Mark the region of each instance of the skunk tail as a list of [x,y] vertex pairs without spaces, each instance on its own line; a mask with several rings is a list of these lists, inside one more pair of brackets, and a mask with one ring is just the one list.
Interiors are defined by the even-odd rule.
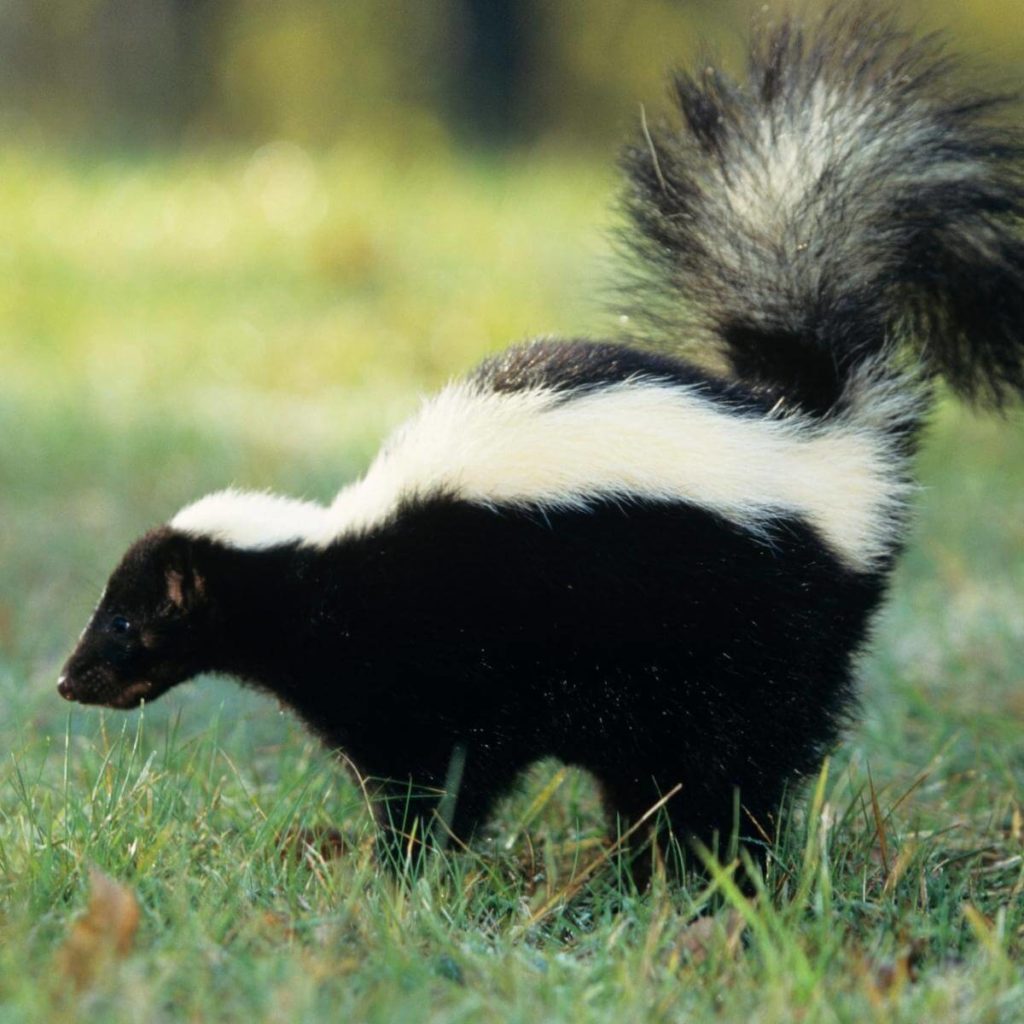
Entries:
[[976,403],[999,406],[1024,392],[1024,245],[1017,230],[1024,207],[1021,137],[993,120],[1009,97],[965,93],[953,83],[953,63],[933,36],[914,42],[874,5],[834,6],[810,33],[787,19],[751,49],[746,82],[736,84],[711,67],[673,79],[682,126],[647,126],[623,157],[628,182],[625,203],[633,228],[626,241],[640,258],[638,278],[630,283],[630,310],[651,341],[679,349],[687,338],[697,361],[723,363],[730,375],[799,409],[821,414],[864,413],[873,401],[890,402],[894,370],[901,379],[944,377],[953,390]]

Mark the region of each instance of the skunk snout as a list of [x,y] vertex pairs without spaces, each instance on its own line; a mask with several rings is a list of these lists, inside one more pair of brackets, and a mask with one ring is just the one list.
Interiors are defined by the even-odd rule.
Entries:
[[57,681],[57,692],[66,700],[87,704],[104,703],[121,689],[115,674],[109,665],[98,659],[85,656],[77,650],[67,661]]
[[145,699],[150,699],[162,692],[167,686],[161,687],[139,672],[124,673],[110,661],[87,652],[76,651],[69,659],[57,680],[57,689],[60,696],[67,700],[90,705],[100,705],[123,710],[135,708]]
[[72,657],[64,667],[57,681],[57,690],[61,697],[69,701],[77,701],[83,703],[93,703],[90,694],[93,690],[102,689],[102,680],[96,677],[101,674],[80,665],[76,665]]

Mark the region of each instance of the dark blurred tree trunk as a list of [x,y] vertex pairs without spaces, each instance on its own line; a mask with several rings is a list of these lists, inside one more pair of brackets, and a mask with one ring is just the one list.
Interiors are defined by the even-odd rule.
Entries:
[[451,78],[450,107],[456,126],[469,140],[490,143],[512,142],[527,134],[526,100],[529,94],[530,18],[532,5],[524,0],[463,0],[457,43],[453,48],[454,64]]
[[87,44],[95,76],[103,83],[100,95],[107,124],[101,123],[100,133],[132,143],[177,142],[197,125],[209,101],[219,54],[225,0],[105,0],[91,25]]
[[229,4],[223,0],[173,0],[172,7],[174,16],[177,90],[173,102],[173,117],[179,134],[201,129],[213,93],[216,87],[216,70],[221,53],[223,23]]

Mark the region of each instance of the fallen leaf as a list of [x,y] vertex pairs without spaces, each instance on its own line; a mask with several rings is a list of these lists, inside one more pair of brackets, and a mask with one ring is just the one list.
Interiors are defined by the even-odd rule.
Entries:
[[699,917],[688,925],[681,933],[676,943],[676,949],[679,955],[693,965],[701,964],[707,959],[713,947],[721,946],[729,957],[735,957],[746,925],[742,916],[735,908],[723,916],[710,915]]
[[299,827],[290,830],[277,840],[282,859],[287,860],[299,861],[311,854],[325,862],[342,857],[351,851],[353,844],[346,836],[336,829],[325,827],[310,828]]
[[925,948],[921,941],[915,940],[904,947],[894,957],[885,959],[864,960],[858,969],[868,986],[869,994],[876,1005],[881,1005],[882,1000],[898,997],[908,984],[914,984],[918,980],[919,967]]
[[133,892],[94,867],[89,867],[90,896],[86,910],[73,924],[57,955],[57,970],[61,975],[70,979],[79,990],[88,987],[112,961],[128,956],[132,948],[140,917],[139,905]]
[[266,910],[259,917],[260,928],[267,936],[276,940],[282,939],[291,941],[298,938],[298,933],[293,926],[292,919],[287,915],[278,911]]

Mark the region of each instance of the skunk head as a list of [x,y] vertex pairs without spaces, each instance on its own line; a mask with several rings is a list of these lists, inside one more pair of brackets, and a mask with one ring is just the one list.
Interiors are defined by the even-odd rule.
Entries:
[[128,710],[204,670],[211,632],[209,609],[203,577],[196,567],[193,540],[166,527],[148,533],[131,547],[113,573],[97,607],[66,664],[58,682],[58,692],[67,699]]

